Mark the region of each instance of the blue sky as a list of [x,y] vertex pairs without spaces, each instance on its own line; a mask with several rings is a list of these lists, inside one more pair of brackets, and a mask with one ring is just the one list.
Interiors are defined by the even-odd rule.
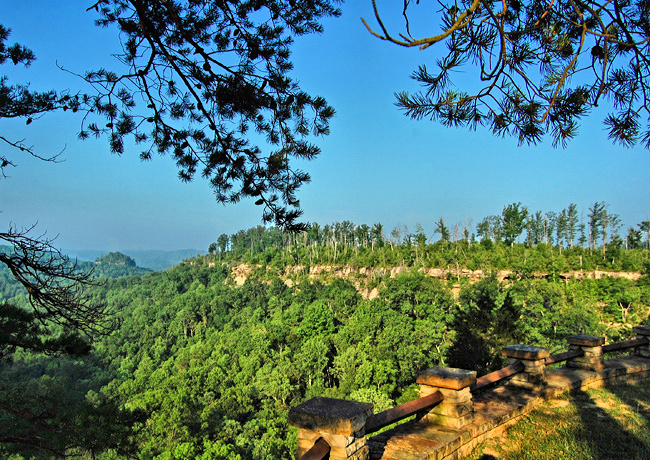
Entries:
[[[293,49],[294,75],[308,92],[324,96],[337,111],[330,135],[317,141],[323,152],[316,160],[300,165],[312,175],[312,181],[298,192],[307,220],[323,223],[346,220],[361,223],[383,222],[387,231],[401,223],[413,230],[419,222],[430,235],[440,216],[450,225],[464,221],[475,224],[486,215],[499,214],[506,204],[520,201],[531,210],[559,211],[574,201],[584,213],[596,201],[607,201],[611,211],[620,215],[626,227],[650,218],[650,152],[640,147],[626,149],[610,144],[601,122],[606,112],[596,113],[582,125],[581,134],[565,149],[553,149],[549,138],[535,147],[518,147],[515,140],[494,138],[486,129],[470,132],[406,118],[394,105],[396,91],[418,89],[409,77],[419,64],[433,64],[445,49],[439,45],[424,51],[400,48],[372,37],[361,24],[360,17],[372,19],[371,0],[352,0],[342,6],[343,17],[325,20],[325,34],[298,38]],[[81,118],[70,113],[49,114],[26,127],[23,121],[1,121],[0,131],[22,139],[44,154],[62,152],[63,163],[45,163],[10,152],[18,166],[7,171],[10,177],[0,181],[0,228],[38,224],[36,232],[58,237],[56,244],[62,248],[103,250],[205,248],[221,234],[260,224],[260,210],[247,201],[227,206],[217,204],[207,183],[198,178],[190,185],[179,182],[173,160],[160,156],[147,163],[139,162],[137,149],[120,156],[110,155],[105,140],[80,142],[75,138]],[[22,0],[1,0],[0,22],[13,30],[10,42],[18,41],[34,50],[38,60],[28,69],[2,68],[13,82],[29,81],[34,89],[84,89],[78,78],[58,70],[57,64],[76,72],[119,65],[110,54],[119,50],[116,33],[93,26],[94,12],[86,12],[89,1],[54,2]],[[433,31],[420,28],[422,36]]]

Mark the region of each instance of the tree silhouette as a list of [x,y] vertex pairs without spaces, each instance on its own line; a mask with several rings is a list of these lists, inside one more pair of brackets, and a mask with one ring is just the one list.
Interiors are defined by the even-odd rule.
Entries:
[[[334,111],[323,98],[306,94],[288,74],[291,69],[290,50],[293,37],[322,31],[320,17],[339,15],[334,5],[339,0],[312,0],[236,1],[100,0],[90,7],[99,13],[98,26],[118,26],[124,51],[118,58],[125,64],[119,71],[104,69],[89,72],[83,76],[98,92],[83,99],[86,114],[80,137],[107,135],[112,153],[124,153],[126,138],[142,145],[141,159],[149,159],[155,154],[170,154],[177,163],[180,180],[189,181],[198,173],[209,181],[219,203],[234,203],[251,196],[257,205],[263,206],[263,220],[294,231],[306,228],[297,221],[302,212],[295,192],[302,183],[309,181],[309,175],[293,166],[291,159],[312,159],[321,152],[308,138],[327,134]],[[264,137],[266,145],[257,145],[254,136]]]
[[[499,137],[512,136],[522,144],[537,144],[547,132],[553,137],[553,145],[566,145],[577,133],[580,119],[585,116],[604,99],[612,103],[611,111],[604,121],[612,141],[629,147],[640,143],[650,149],[649,62],[650,4],[643,0],[592,1],[574,0],[554,0],[543,2],[464,0],[456,2],[440,1],[439,18],[440,33],[420,38],[412,37],[410,20],[420,1],[403,0],[404,31],[398,35],[390,32],[382,19],[376,0],[372,0],[378,29],[373,29],[364,19],[364,24],[374,36],[401,46],[425,48],[444,42],[447,47],[446,55],[436,63],[437,71],[432,71],[422,64],[412,77],[422,85],[424,91],[414,94],[399,92],[397,105],[414,119],[430,118],[447,126],[460,126],[473,129],[484,125]],[[457,85],[464,85],[453,76],[466,68],[473,70],[477,87],[457,90]]]
[[[31,92],[27,84],[10,85],[5,77],[0,78],[0,118],[23,118],[29,125],[35,117],[58,109],[77,111],[84,115],[79,135],[81,139],[105,136],[112,153],[123,154],[129,140],[141,146],[141,159],[146,160],[157,154],[172,156],[178,167],[180,180],[190,181],[198,174],[208,181],[219,203],[235,203],[244,198],[253,198],[262,209],[262,220],[293,231],[307,228],[297,220],[302,213],[296,192],[300,185],[310,180],[309,175],[294,166],[295,159],[312,159],[321,152],[311,138],[329,134],[329,121],[335,112],[322,97],[306,94],[288,74],[292,70],[291,45],[295,36],[322,32],[321,18],[341,14],[335,6],[341,0],[277,0],[266,2],[255,0],[239,1],[99,0],[87,9],[98,12],[97,26],[118,28],[123,51],[114,68],[93,70],[80,76],[97,91],[89,94],[71,94],[65,91]],[[0,64],[11,62],[28,66],[35,58],[34,53],[21,44],[5,45],[10,29],[0,26]],[[45,160],[55,161],[57,156],[41,157],[24,141],[0,135],[0,140],[14,148]],[[1,154],[0,171],[16,163],[9,155]]]

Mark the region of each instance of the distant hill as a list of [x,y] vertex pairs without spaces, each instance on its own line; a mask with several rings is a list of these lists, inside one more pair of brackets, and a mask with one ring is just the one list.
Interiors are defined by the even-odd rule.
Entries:
[[[124,254],[117,252],[112,252],[101,256],[92,261],[77,260],[77,269],[82,273],[88,273],[92,271],[92,278],[117,278],[125,276],[142,276],[152,272],[152,269],[138,267],[134,259]],[[8,267],[0,263],[0,302],[15,298],[19,296],[28,294],[25,289],[14,277]],[[9,253],[13,250],[10,246],[0,245],[0,252],[5,252]],[[74,258],[71,256],[71,263],[74,263]]]
[[136,267],[137,265],[134,259],[122,253],[118,252],[112,252],[101,256],[95,260],[94,265],[112,265],[130,267]]
[[124,276],[141,276],[151,272],[151,269],[138,267],[135,260],[128,256],[119,252],[111,252],[97,258],[94,262],[79,261],[78,266],[80,270],[85,271],[92,268],[94,277],[102,278],[116,278]]
[[[205,253],[198,249],[181,249],[172,251],[158,250],[124,250],[119,252],[134,260],[137,266],[155,271],[163,271],[178,264],[185,259]],[[72,258],[76,258],[82,261],[94,261],[108,253],[107,251],[93,250],[63,250]]]

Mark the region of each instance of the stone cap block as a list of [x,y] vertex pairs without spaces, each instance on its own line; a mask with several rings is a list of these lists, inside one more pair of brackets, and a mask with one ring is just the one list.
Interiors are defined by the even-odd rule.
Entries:
[[602,346],[605,342],[605,337],[599,337],[587,335],[574,335],[567,338],[568,343],[571,345],[583,346],[592,347]]
[[373,412],[373,404],[323,397],[315,397],[289,410],[288,422],[293,426],[314,431],[350,436],[359,431],[365,426],[366,420]]
[[416,383],[424,385],[455,390],[459,390],[468,387],[476,382],[476,378],[477,372],[463,369],[436,366],[425,370],[420,373],[417,378]]
[[650,326],[636,326],[634,327],[633,328],[633,332],[639,335],[646,336],[650,336]]
[[502,355],[510,358],[530,360],[539,360],[544,359],[550,356],[549,350],[546,348],[526,345],[518,344],[513,345],[509,345],[503,348]]

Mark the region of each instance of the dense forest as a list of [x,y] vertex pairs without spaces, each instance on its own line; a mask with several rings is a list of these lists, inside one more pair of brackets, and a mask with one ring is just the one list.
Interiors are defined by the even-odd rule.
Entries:
[[[117,30],[119,64],[78,74],[92,89],[88,95],[73,88],[33,91],[26,82],[0,77],[0,117],[32,123],[48,112],[80,112],[79,139],[105,137],[111,153],[124,154],[135,140],[144,161],[158,154],[172,156],[182,181],[205,177],[220,204],[253,199],[264,221],[295,232],[262,226],[219,237],[208,249],[209,256],[194,258],[164,272],[146,272],[125,255],[109,254],[92,263],[70,262],[44,237],[10,225],[0,240],[13,247],[0,252],[0,372],[0,458],[15,460],[60,458],[170,460],[291,459],[297,432],[287,425],[287,409],[317,394],[372,402],[378,411],[415,397],[418,370],[437,364],[487,371],[501,366],[500,347],[517,341],[562,350],[567,334],[603,334],[609,342],[629,337],[632,325],[650,323],[650,220],[622,231],[621,218],[600,201],[581,211],[574,203],[559,211],[535,211],[518,202],[505,206],[501,214],[449,226],[441,217],[432,235],[401,225],[389,231],[380,224],[303,224],[297,189],[311,177],[297,166],[321,153],[315,139],[328,134],[335,111],[322,96],[306,93],[297,82],[291,55],[294,38],[323,31],[322,20],[340,16],[339,0],[190,2],[99,0],[90,6],[97,25]],[[648,127],[640,128],[648,110],[646,83],[648,28],[648,2],[604,2],[596,8],[565,1],[506,5],[496,17],[489,2],[472,1],[470,6],[441,2],[439,19],[444,33],[417,40],[410,32],[409,1],[405,0],[401,14],[407,30],[390,35],[373,0],[375,24],[364,23],[373,36],[407,48],[445,42],[449,53],[434,66],[421,66],[412,76],[424,86],[421,94],[398,93],[398,104],[412,119],[426,118],[473,129],[482,124],[496,135],[535,145],[550,134],[554,145],[564,145],[577,134],[579,121],[601,102],[614,104],[604,123],[610,139],[625,146],[650,145]],[[9,151],[0,153],[0,178],[25,155],[47,162],[57,162],[14,132],[0,138]],[[0,64],[29,67],[37,55],[24,45],[6,43],[11,29],[0,24]],[[478,71],[487,86],[477,94],[457,90],[449,75],[465,64]],[[568,76],[584,70],[590,77],[571,80]]]
[[[31,353],[11,342],[11,316],[28,311],[26,295],[0,270],[1,293],[6,302],[0,310],[0,457],[15,460],[66,456],[97,459],[292,459],[297,431],[287,425],[287,409],[317,394],[375,403],[375,410],[382,410],[418,396],[415,381],[418,371],[433,364],[475,369],[481,374],[501,366],[500,347],[514,342],[545,346],[554,351],[566,349],[565,337],[575,333],[603,334],[610,343],[630,336],[633,324],[650,324],[650,250],[647,235],[640,233],[638,241],[620,237],[601,222],[595,231],[586,225],[586,244],[580,243],[580,226],[573,236],[547,222],[539,234],[532,227],[537,213],[526,213],[519,232],[507,230],[506,210],[514,207],[520,215],[526,208],[518,204],[505,207],[503,215],[480,221],[474,237],[469,227],[449,230],[441,218],[435,242],[418,227],[413,234],[403,227],[384,235],[383,227],[345,223],[313,224],[302,234],[285,233],[274,227],[257,227],[222,236],[209,249],[209,255],[190,259],[166,272],[137,273],[133,260],[120,254],[110,254],[92,264],[96,271],[125,276],[104,277],[89,292],[93,301],[106,304],[115,320],[111,329],[95,340],[90,350],[71,350],[70,353]],[[442,276],[431,277],[429,267],[445,269]],[[486,234],[480,224],[490,220],[495,225]],[[463,270],[480,271],[480,276],[469,277]],[[499,276],[499,270],[508,270],[508,277]],[[324,266],[348,270],[320,270]]]

